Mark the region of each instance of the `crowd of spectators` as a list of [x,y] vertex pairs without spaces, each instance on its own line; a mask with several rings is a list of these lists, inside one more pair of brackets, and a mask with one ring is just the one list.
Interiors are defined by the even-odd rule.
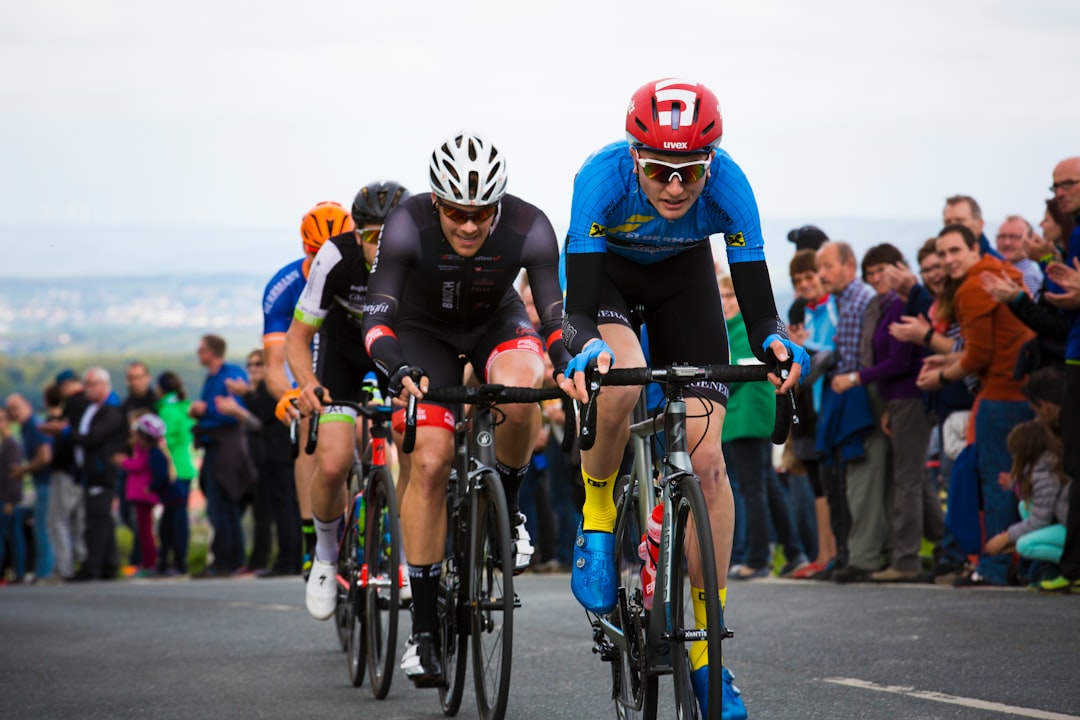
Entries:
[[[729,578],[743,581],[772,575],[846,582],[938,582],[964,587],[1032,583],[1052,592],[1080,588],[1079,503],[1072,502],[1080,452],[1080,330],[1080,232],[1075,229],[1080,203],[1080,158],[1069,158],[1053,169],[1052,196],[1038,224],[1010,213],[989,240],[978,201],[962,194],[945,199],[940,233],[911,248],[880,242],[858,258],[852,246],[810,225],[791,231],[790,279],[797,298],[787,316],[791,336],[811,353],[812,365],[798,396],[801,420],[780,457],[768,443],[768,394],[733,388],[722,445],[736,498],[736,534]],[[254,571],[266,576],[299,574],[301,559],[300,519],[285,426],[274,419],[274,399],[265,388],[263,351],[249,353],[246,368],[227,362],[225,340],[206,334],[196,352],[208,375],[199,395],[190,399],[177,374],[165,369],[153,384],[146,364],[132,361],[126,369],[127,396],[121,400],[106,369],[64,370],[42,394],[44,417],[38,419],[28,399],[12,394],[0,415],[0,567],[10,563],[13,579],[43,582],[105,578],[188,574],[191,487],[201,490],[212,532],[204,576],[230,577]],[[538,538],[533,571],[567,571],[583,496],[576,457],[559,451],[562,405],[547,405],[521,505]],[[734,362],[751,360],[730,280],[719,277]],[[117,557],[116,522],[132,528],[131,555]],[[254,538],[245,543],[243,514],[250,509]],[[19,531],[30,513],[36,519],[31,539]],[[33,504],[23,498],[24,477],[33,478]]]

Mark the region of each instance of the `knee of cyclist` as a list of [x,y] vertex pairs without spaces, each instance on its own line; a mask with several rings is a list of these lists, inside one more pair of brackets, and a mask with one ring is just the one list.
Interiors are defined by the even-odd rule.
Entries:
[[598,401],[598,408],[600,412],[600,417],[610,417],[621,421],[631,413],[642,390],[638,387],[630,386],[607,386],[602,389]]

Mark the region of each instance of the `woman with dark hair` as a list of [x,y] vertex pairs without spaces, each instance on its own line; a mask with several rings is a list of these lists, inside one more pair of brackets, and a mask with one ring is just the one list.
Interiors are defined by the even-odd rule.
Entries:
[[170,485],[168,492],[161,498],[163,507],[158,529],[160,549],[157,566],[158,574],[188,574],[187,560],[189,532],[188,503],[191,481],[197,474],[193,460],[194,447],[193,434],[194,421],[189,414],[190,404],[182,380],[175,372],[165,371],[160,374],[157,380],[160,398],[157,404],[157,414],[165,424],[165,439],[176,473],[176,481]]
[[886,271],[889,266],[908,265],[899,250],[891,244],[885,243],[869,248],[862,261],[862,279],[874,288],[878,299],[867,308],[861,347],[863,369],[855,373],[834,376],[833,391],[844,392],[857,384],[870,386],[871,397],[885,406],[881,425],[892,446],[893,496],[893,550],[889,567],[871,574],[870,579],[879,582],[913,581],[922,569],[919,553],[923,536],[936,545],[941,541],[944,530],[944,518],[935,489],[924,467],[931,431],[931,423],[923,408],[922,394],[916,383],[923,357],[921,349],[913,343],[900,340],[892,336],[888,328],[904,314],[905,303],[890,287]]

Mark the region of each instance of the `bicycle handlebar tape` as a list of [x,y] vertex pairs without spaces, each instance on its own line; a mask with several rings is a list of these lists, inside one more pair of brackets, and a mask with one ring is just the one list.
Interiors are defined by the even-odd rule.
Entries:
[[[307,441],[305,447],[305,452],[308,456],[314,454],[317,446],[319,421],[320,413],[315,410],[311,415],[309,424]],[[321,387],[315,387],[314,393],[321,404],[325,395],[325,390]]]
[[299,428],[300,422],[298,418],[293,418],[290,423],[289,428],[290,450],[291,457],[294,461],[299,455],[300,444],[299,439]]
[[402,445],[402,452],[409,454],[414,450],[416,435],[417,403],[417,399],[414,395],[410,394],[407,402],[404,433]]
[[576,406],[574,401],[567,396],[562,397],[562,403],[564,415],[564,421],[563,436],[560,445],[560,450],[564,453],[570,453],[573,447],[573,443],[577,432]]

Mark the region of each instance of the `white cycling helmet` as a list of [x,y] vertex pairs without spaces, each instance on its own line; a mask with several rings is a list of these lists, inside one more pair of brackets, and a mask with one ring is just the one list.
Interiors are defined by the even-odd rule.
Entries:
[[505,193],[507,184],[506,161],[496,147],[474,133],[463,130],[454,134],[433,151],[430,162],[430,182],[432,190],[439,198],[461,205],[472,206],[490,205],[498,202]]

